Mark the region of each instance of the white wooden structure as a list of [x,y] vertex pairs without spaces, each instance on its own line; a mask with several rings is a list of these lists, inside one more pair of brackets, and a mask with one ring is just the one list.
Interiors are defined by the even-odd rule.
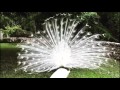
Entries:
[[0,31],[0,40],[3,40],[3,33],[4,32]]

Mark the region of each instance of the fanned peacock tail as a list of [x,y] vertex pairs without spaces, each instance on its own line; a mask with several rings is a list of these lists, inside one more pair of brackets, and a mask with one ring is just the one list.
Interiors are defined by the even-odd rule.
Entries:
[[32,40],[28,40],[23,43],[22,43],[18,45],[22,48],[22,52],[20,53],[19,54],[18,59],[20,59],[18,63],[20,66],[19,70],[20,69],[21,69],[25,71],[37,72],[41,72],[50,71],[56,69],[60,67],[73,68],[87,68],[92,69],[99,68],[102,64],[106,64],[110,59],[120,59],[120,43],[111,42],[107,41],[102,41],[101,42],[100,37],[104,37],[104,34],[93,34],[90,32],[86,31],[87,28],[89,28],[91,27],[87,24],[82,28],[79,30],[78,31],[77,27],[80,23],[81,22],[75,19],[71,19],[71,15],[70,14],[66,15],[67,14],[63,14],[59,15],[55,15],[57,16],[46,19],[43,25],[43,31],[39,31],[36,33],[37,37],[33,37]]

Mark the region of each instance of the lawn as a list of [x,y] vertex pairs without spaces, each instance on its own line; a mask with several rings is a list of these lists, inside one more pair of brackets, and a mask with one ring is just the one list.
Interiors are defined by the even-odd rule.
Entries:
[[[0,62],[0,78],[49,78],[53,72],[47,72],[36,74],[29,74],[22,71],[19,71],[15,72],[15,68],[19,67],[17,65],[17,54],[20,50],[21,49],[17,48],[15,43],[0,43],[0,55],[1,53]],[[120,76],[119,70],[120,66],[119,64],[120,62],[116,61],[118,62],[110,62],[108,66],[103,66],[102,68],[94,70],[84,69],[72,69],[68,77],[69,78],[119,78]]]

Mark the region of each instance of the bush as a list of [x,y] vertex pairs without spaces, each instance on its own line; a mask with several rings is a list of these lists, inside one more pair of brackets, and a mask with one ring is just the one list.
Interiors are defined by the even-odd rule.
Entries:
[[12,35],[11,33],[11,37],[26,37],[30,36],[31,32],[29,31],[24,30],[20,29],[18,30],[16,30]]

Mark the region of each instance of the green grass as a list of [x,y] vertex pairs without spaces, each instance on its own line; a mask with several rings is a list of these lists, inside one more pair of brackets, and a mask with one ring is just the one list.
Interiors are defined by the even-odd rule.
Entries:
[[0,43],[0,48],[3,49],[16,49],[17,47],[16,48],[16,43]]
[[[46,72],[37,74],[29,74],[22,71],[19,71],[15,72],[15,70],[18,66],[17,65],[17,54],[20,50],[21,49],[17,48],[15,42],[14,44],[12,43],[8,44],[10,43],[0,43],[1,58],[0,59],[0,78],[49,78],[53,72],[54,71],[50,72]],[[120,67],[119,62],[110,62],[108,66],[103,66],[103,68],[98,69],[94,70],[84,69],[72,69],[68,77],[69,78],[119,78],[120,76],[119,77],[120,72],[119,74],[119,69]]]

